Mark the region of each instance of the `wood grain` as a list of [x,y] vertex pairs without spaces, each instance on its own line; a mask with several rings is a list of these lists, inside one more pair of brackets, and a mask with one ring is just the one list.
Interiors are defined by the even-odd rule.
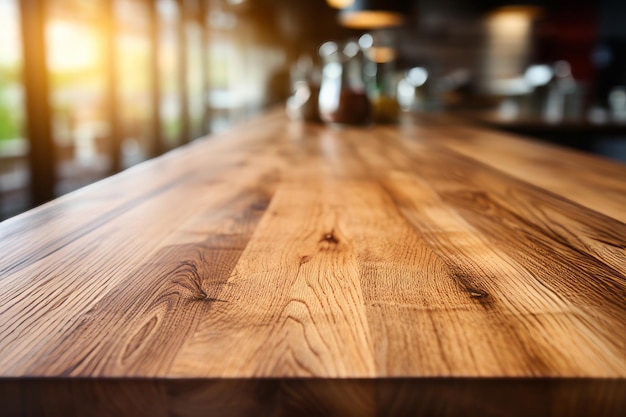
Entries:
[[0,224],[0,415],[144,415],[148,416],[242,415],[443,415],[525,416],[530,415],[622,415],[626,406],[626,166],[469,125],[445,115],[404,120],[400,125],[336,130],[317,125],[288,122],[281,112],[272,112],[219,136],[206,138]]

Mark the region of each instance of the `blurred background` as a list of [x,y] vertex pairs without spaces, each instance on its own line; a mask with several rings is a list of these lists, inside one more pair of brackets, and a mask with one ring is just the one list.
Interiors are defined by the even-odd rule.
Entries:
[[[306,83],[309,93],[319,87],[323,62],[317,51],[325,41],[359,40],[369,59],[384,68],[388,93],[404,112],[453,112],[474,122],[625,161],[626,150],[626,0],[571,1],[439,0],[375,1],[337,0],[0,0],[0,216],[1,220],[165,152],[204,135],[219,132],[276,104],[283,106],[299,85]],[[389,19],[384,23],[354,19],[356,12],[383,11]],[[294,118],[304,118],[295,99]]]

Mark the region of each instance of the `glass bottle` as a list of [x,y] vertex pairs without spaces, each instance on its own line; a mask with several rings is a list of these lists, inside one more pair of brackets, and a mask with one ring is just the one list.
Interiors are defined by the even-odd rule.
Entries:
[[319,96],[319,113],[322,120],[327,123],[342,125],[366,125],[371,123],[372,115],[371,105],[366,92],[363,74],[363,57],[357,42],[350,41],[342,45],[332,42],[326,42],[318,49],[323,62],[322,79]]
[[292,83],[293,95],[287,99],[286,108],[288,117],[293,120],[310,121],[319,121],[318,101],[321,72],[313,63],[313,60],[307,56],[301,56],[292,69]]
[[379,32],[376,36],[369,34],[363,34],[359,40],[359,43],[367,58],[365,66],[365,75],[367,86],[367,90],[371,101],[374,119],[376,123],[396,123],[399,113],[399,106],[396,97],[396,91],[394,77],[394,67],[397,51],[390,39],[386,39],[383,32]]

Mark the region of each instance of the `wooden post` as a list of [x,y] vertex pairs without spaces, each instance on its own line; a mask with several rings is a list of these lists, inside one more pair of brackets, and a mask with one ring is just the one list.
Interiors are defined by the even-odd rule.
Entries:
[[23,45],[23,74],[25,94],[26,120],[26,131],[30,146],[29,160],[32,206],[39,205],[54,198],[54,188],[56,180],[54,147],[51,123],[51,113],[49,97],[50,91],[48,74],[46,62],[45,37],[45,0],[22,0],[18,2],[20,6],[21,25]]
[[106,80],[107,110],[109,121],[109,154],[111,159],[111,163],[109,173],[114,174],[118,172],[122,169],[122,154],[121,150],[122,136],[119,108],[119,81],[117,67],[118,58],[116,40],[117,27],[115,13],[115,0],[105,2],[105,38],[104,50],[106,59]]
[[186,30],[187,14],[186,0],[177,0],[180,14],[178,25],[178,37],[179,41],[178,50],[178,61],[179,65],[178,69],[179,81],[179,98],[181,109],[180,115],[181,127],[179,144],[187,143],[191,140],[190,125],[188,79],[188,46]]
[[159,18],[156,1],[152,1],[148,0],[149,18],[150,56],[151,97],[152,107],[152,133],[149,152],[151,158],[160,155],[165,151],[165,145],[163,139],[161,117],[160,113],[162,98],[160,82],[160,54],[159,41],[160,29]]
[[207,2],[200,2],[200,12],[199,21],[201,26],[202,40],[201,62],[202,80],[202,93],[203,105],[202,128],[202,134],[204,135],[209,133],[209,124],[210,122],[208,102],[208,97],[210,86],[208,74],[209,66],[208,40],[209,36],[209,30],[207,20],[209,9]]

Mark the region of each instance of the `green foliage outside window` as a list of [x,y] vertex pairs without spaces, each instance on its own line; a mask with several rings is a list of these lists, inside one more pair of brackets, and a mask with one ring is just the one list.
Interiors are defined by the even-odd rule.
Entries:
[[22,114],[21,103],[17,102],[11,99],[8,93],[10,89],[19,86],[19,74],[17,66],[2,66],[0,69],[0,141],[17,138],[21,136],[22,122],[21,124]]

